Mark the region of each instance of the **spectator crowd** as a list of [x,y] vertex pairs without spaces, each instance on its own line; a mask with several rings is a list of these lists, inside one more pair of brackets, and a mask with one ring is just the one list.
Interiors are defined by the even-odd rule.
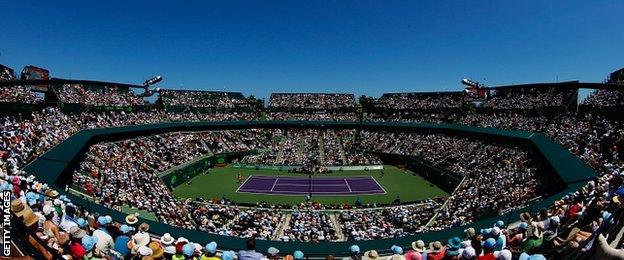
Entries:
[[116,86],[108,86],[100,87],[75,84],[65,84],[58,87],[53,87],[53,91],[60,102],[65,103],[82,104],[88,106],[136,106],[143,105],[144,103],[143,99],[130,90],[121,88]]
[[328,110],[335,109],[356,108],[355,98],[353,94],[340,94],[318,93],[274,93],[270,95],[269,108],[280,108],[303,109]]
[[[180,227],[237,237],[294,241],[334,241],[342,238],[354,241],[396,237],[444,229],[462,225],[469,225],[488,212],[504,213],[523,206],[530,201],[549,194],[556,183],[540,174],[541,168],[529,152],[521,147],[472,138],[434,134],[348,130],[274,130],[250,129],[185,133],[181,132],[141,137],[92,145],[74,171],[72,183],[104,206],[117,209],[129,206],[154,213],[160,222]],[[574,114],[536,115],[505,111],[486,114],[444,114],[430,117],[411,114],[406,120],[425,122],[432,118],[438,122],[457,123],[485,127],[541,132],[571,151],[599,174],[597,178],[536,213],[525,212],[520,216],[521,222],[512,224],[498,221],[489,228],[479,229],[467,228],[464,237],[452,237],[445,241],[414,241],[409,248],[394,246],[388,250],[392,259],[478,259],[534,259],[585,256],[592,259],[624,258],[621,240],[612,245],[622,227],[622,202],[624,198],[624,126],[622,120],[591,112]],[[169,234],[151,234],[149,225],[139,222],[135,215],[128,215],[124,223],[114,222],[111,217],[86,210],[21,170],[24,165],[81,129],[143,124],[155,122],[254,119],[247,115],[176,113],[157,111],[132,113],[116,112],[63,114],[58,108],[50,107],[31,114],[0,118],[0,189],[10,191],[12,196],[11,211],[54,254],[83,258],[121,258],[188,259],[217,256],[223,259],[255,259],[290,254],[293,259],[304,259],[303,251],[281,253],[274,248],[262,253],[255,251],[255,239],[249,239],[245,249],[237,253],[218,249],[218,242],[200,245],[181,237],[175,239]],[[174,198],[157,175],[168,168],[207,153],[254,150],[259,148],[270,148],[258,158],[249,158],[255,163],[273,161],[284,165],[317,161],[333,164],[377,160],[350,157],[370,156],[367,151],[417,156],[462,178],[461,183],[446,201],[429,200],[419,204],[370,209],[342,210],[337,216],[338,225],[333,224],[332,214],[324,211],[297,210],[286,213],[266,207],[248,208],[232,205],[225,201],[208,203]],[[519,93],[500,91],[483,106],[492,108],[531,109],[567,105],[567,91],[530,89]],[[133,104],[133,97],[71,87],[59,90],[58,95],[70,103],[72,99],[85,104],[100,104],[97,97],[106,96],[106,104]],[[313,102],[307,94],[298,94],[302,97],[276,96],[273,107],[302,107],[319,108],[331,104],[350,104],[340,97],[324,96]],[[598,91],[587,98],[586,104],[596,107],[612,107],[622,103],[622,96]],[[352,258],[379,258],[379,253],[372,251],[362,252],[355,245],[349,248]],[[402,121],[402,116],[391,117],[370,120]]]
[[165,106],[182,106],[187,107],[210,108],[222,109],[239,108],[249,107],[249,102],[245,99],[241,93],[220,92],[206,91],[164,90],[160,90],[160,99]]

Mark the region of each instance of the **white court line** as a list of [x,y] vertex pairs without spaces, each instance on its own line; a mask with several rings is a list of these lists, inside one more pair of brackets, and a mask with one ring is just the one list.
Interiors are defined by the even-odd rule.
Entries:
[[275,181],[272,186],[270,191],[272,192],[277,183],[279,179],[279,177],[277,177],[276,179],[275,177]]
[[[314,184],[310,186],[317,187],[329,187],[340,186],[344,186],[344,184]],[[305,187],[309,186],[311,185],[305,184],[291,184],[287,183],[285,184],[278,184],[275,186],[286,186]]]
[[246,180],[240,185],[236,191],[237,192],[239,192],[240,188],[244,186],[247,181],[252,178],[253,175],[249,175],[251,176],[248,176]]
[[352,189],[351,189],[349,184],[348,183],[347,179],[343,178],[344,181],[348,188],[350,193],[352,193]]
[[379,188],[380,187],[382,189],[384,194],[388,194],[387,193],[383,186],[381,185],[380,184],[376,179],[371,176],[368,176],[375,181]]
[[[278,191],[268,192],[267,190],[251,189],[247,189],[238,192],[243,193],[259,194],[268,195],[275,195],[292,196],[296,196],[305,195],[309,192],[291,191]],[[354,195],[365,196],[384,194],[379,192],[369,193],[361,193],[353,192],[355,193],[343,192],[328,192],[321,191],[317,192],[312,192],[317,196],[352,196]]]

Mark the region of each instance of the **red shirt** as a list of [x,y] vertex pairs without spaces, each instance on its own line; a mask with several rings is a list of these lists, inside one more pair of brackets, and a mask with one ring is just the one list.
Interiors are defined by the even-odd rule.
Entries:
[[86,252],[85,248],[79,243],[72,243],[74,242],[70,243],[70,248],[71,254],[73,259],[83,259]]
[[478,260],[496,260],[496,256],[495,258],[493,251],[492,253],[484,254],[486,255],[480,256],[479,255]]
[[440,260],[444,258],[445,256],[445,252],[443,249],[442,251],[438,253],[432,252],[428,252],[427,255],[427,259],[430,260],[428,259],[436,260]]
[[582,210],[582,206],[578,203],[575,203],[569,208],[567,213],[566,216],[568,218],[572,218],[578,213]]

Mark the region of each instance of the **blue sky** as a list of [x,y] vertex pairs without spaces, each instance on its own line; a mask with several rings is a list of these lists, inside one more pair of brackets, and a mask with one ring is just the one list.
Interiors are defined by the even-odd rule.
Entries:
[[600,82],[612,71],[624,66],[624,14],[624,1],[285,1],[49,1],[0,1],[0,63],[18,70],[29,63],[50,69],[52,77],[103,80],[137,84],[158,73],[164,77],[161,87],[173,88],[241,91],[263,97],[272,92],[348,92],[377,96],[384,92],[454,90],[461,89],[459,81],[467,76],[490,85],[571,80]]

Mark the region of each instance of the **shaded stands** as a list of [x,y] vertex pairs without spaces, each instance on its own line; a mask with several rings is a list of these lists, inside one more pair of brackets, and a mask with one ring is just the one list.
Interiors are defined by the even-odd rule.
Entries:
[[[369,123],[343,122],[318,122],[284,121],[240,122],[213,122],[171,123],[88,130],[82,130],[47,152],[27,166],[24,170],[35,175],[38,180],[48,183],[54,189],[67,196],[76,204],[83,206],[91,212],[98,212],[103,215],[111,215],[114,220],[123,222],[126,215],[118,211],[107,208],[66,192],[64,187],[71,178],[68,174],[91,144],[103,141],[112,141],[153,134],[178,131],[193,131],[227,129],[270,128],[310,128],[351,129],[418,132],[429,133],[442,133],[452,135],[466,135],[476,138],[486,138],[490,140],[518,143],[534,151],[537,159],[541,161],[554,173],[552,177],[560,179],[562,188],[553,194],[538,201],[531,202],[527,207],[510,212],[504,215],[483,219],[469,225],[476,228],[487,227],[497,220],[501,219],[508,223],[518,220],[519,213],[526,211],[535,212],[549,205],[570,192],[576,191],[595,177],[595,173],[579,159],[571,154],[566,149],[555,143],[542,134],[517,131],[443,124]],[[245,239],[208,234],[195,230],[188,230],[170,226],[150,220],[140,219],[151,226],[150,230],[157,234],[169,233],[175,237],[183,236],[192,241],[204,244],[213,240],[217,241],[223,250],[245,248]],[[265,251],[269,246],[274,246],[285,252],[303,251],[312,257],[330,254],[341,256],[348,255],[348,247],[353,242],[328,242],[316,243],[265,241],[258,241],[258,250]],[[460,226],[441,231],[390,239],[363,241],[357,242],[362,250],[379,249],[381,254],[388,253],[387,249],[393,244],[408,248],[413,241],[420,239],[427,241],[444,240],[450,237],[461,235],[466,226]]]
[[380,98],[375,101],[375,110],[398,111],[421,111],[423,112],[432,110],[445,109],[457,110],[463,108],[466,104],[464,101],[464,92],[460,91],[446,91],[442,92],[417,92],[395,93],[384,93]]
[[[462,113],[467,109],[468,104],[465,100],[464,92],[460,91],[448,91],[446,92],[417,92],[395,93],[384,93],[379,99],[375,100],[374,105],[371,110],[374,117],[383,118],[399,117],[405,120],[409,120],[413,118],[417,119],[421,119],[425,117],[444,117],[447,115]],[[435,118],[430,119],[435,121]]]
[[166,110],[172,112],[181,112],[185,111],[200,112],[247,112],[251,111],[250,103],[244,95],[240,92],[205,91],[185,90],[167,90],[159,90],[159,97],[157,103]]
[[279,112],[302,113],[302,114],[323,112],[328,113],[352,113],[356,112],[356,103],[354,94],[334,93],[272,93],[269,100],[268,110],[272,112]]
[[[543,83],[521,84],[487,87],[487,100],[473,102],[463,99],[465,92],[435,92],[409,93],[385,93],[375,102],[374,113],[383,118],[393,115],[405,120],[412,118],[419,119],[430,116],[440,116],[442,120],[445,116],[475,113],[481,114],[504,113],[513,113],[530,116],[553,116],[564,113],[575,112],[590,112],[610,115],[616,110],[624,108],[624,85],[609,83],[590,83],[574,81],[555,83]],[[596,90],[598,102],[578,104],[578,89],[592,89]],[[604,98],[609,100],[603,102]]]
[[13,69],[10,68],[1,64],[0,65],[0,81],[11,81],[16,79],[17,78]]
[[612,84],[624,84],[624,68],[622,68],[620,69],[615,71],[611,73],[610,73],[607,83]]
[[45,97],[42,102],[38,102],[37,106],[24,106],[24,104],[0,104],[3,108],[3,114],[11,115],[20,113],[23,114],[28,114],[34,110],[39,110],[46,106],[57,106],[67,113],[79,112],[86,109],[96,111],[120,110],[123,111],[138,111],[147,109],[142,98],[135,94],[131,89],[144,88],[141,86],[128,84],[86,80],[73,80],[53,78],[48,80],[37,79],[25,80],[0,81],[0,88],[8,88],[15,89],[24,86],[28,86],[30,91],[42,93]]
[[576,111],[576,107],[578,102],[578,95],[579,81],[567,81],[569,82],[551,83],[543,83],[521,84],[510,85],[491,87],[487,87],[487,100],[479,105],[477,109],[481,112],[515,111],[530,111],[549,114],[571,111]]
[[594,91],[591,95],[586,98],[583,103],[579,105],[578,111],[582,113],[590,113],[600,114],[609,117],[616,118],[621,115],[620,111],[624,110],[624,83],[615,84],[611,83],[580,83],[578,87],[586,89],[593,89]]

